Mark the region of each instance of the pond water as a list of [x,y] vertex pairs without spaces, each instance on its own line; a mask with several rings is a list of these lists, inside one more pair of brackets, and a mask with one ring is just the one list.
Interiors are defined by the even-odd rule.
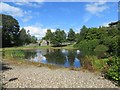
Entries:
[[14,50],[10,51],[9,49],[9,51],[5,51],[3,55],[4,56],[12,57],[16,59],[16,60],[19,59],[23,59],[29,61],[36,62],[40,62],[46,64],[46,63],[48,64],[52,64],[60,66],[69,67],[73,67],[78,68],[82,66],[81,61],[81,52],[78,50],[73,50],[57,49],[39,49],[35,50]]

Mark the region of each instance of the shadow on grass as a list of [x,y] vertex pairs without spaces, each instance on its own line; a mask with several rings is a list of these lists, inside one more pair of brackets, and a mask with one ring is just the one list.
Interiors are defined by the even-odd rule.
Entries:
[[55,46],[55,45],[51,47],[64,47],[68,45],[57,45]]

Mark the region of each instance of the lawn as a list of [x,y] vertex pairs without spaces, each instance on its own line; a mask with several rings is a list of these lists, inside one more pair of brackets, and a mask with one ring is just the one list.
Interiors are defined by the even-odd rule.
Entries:
[[5,50],[20,50],[33,49],[77,49],[72,46],[74,45],[68,45],[66,46],[57,47],[49,46],[26,46],[14,47],[2,48],[4,49],[0,48],[0,51]]

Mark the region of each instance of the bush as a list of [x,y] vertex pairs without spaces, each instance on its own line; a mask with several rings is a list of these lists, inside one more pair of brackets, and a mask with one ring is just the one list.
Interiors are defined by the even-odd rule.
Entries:
[[106,76],[109,80],[110,79],[114,81],[120,86],[120,58],[116,57],[112,57],[114,58],[109,59],[109,61],[107,62],[109,66],[109,68],[107,72],[106,71]]
[[82,52],[83,50],[83,53],[87,54],[85,55],[93,54],[93,52],[96,46],[99,45],[99,40],[98,39],[95,39],[91,40],[85,40],[81,41],[77,44],[74,46],[80,49]]
[[106,52],[108,49],[109,48],[104,45],[98,45],[94,50],[94,51],[99,52]]
[[108,59],[99,59],[95,56],[90,56],[86,55],[81,61],[83,62],[81,63],[85,66],[83,66],[84,68],[89,70],[90,71],[102,71],[107,69],[107,63]]
[[104,59],[107,55],[106,52],[107,52],[109,48],[107,46],[103,45],[100,45],[96,46],[96,48],[94,50],[98,57],[101,58],[103,57]]

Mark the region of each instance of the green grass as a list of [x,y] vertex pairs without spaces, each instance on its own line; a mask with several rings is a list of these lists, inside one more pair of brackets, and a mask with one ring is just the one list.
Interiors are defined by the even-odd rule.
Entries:
[[[3,48],[3,50],[21,50],[34,49],[76,49],[72,46],[74,45],[66,45],[68,46],[59,47],[45,46],[25,46],[15,47]],[[2,48],[0,48],[0,51],[2,51]]]
[[107,67],[107,63],[108,59],[96,59],[98,60],[94,60],[93,63],[93,67],[98,71],[102,71]]
[[90,71],[97,72],[101,72],[106,70],[107,68],[107,63],[108,59],[109,58],[99,59],[95,56],[85,56],[83,60],[84,66],[84,68],[89,70]]

